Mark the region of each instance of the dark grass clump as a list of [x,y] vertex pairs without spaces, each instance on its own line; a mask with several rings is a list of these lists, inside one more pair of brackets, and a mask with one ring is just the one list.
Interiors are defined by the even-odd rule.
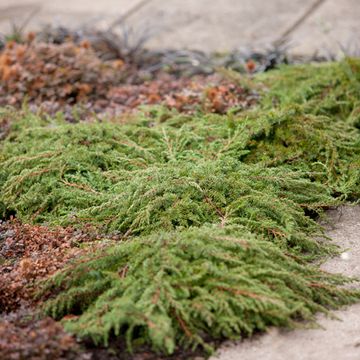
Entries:
[[179,114],[160,107],[146,109],[128,124],[98,123],[69,124],[53,119],[42,120],[33,114],[13,123],[0,149],[0,204],[4,216],[15,213],[20,220],[51,225],[93,226],[103,232],[116,232],[125,241],[94,258],[81,260],[54,277],[43,290],[49,297],[46,310],[59,319],[71,314],[72,320],[67,322],[68,329],[81,336],[107,342],[112,335],[125,337],[129,344],[150,344],[156,350],[171,354],[178,345],[204,345],[208,338],[233,338],[263,330],[269,325],[290,326],[298,319],[311,319],[315,312],[355,301],[359,294],[338,287],[346,280],[323,272],[308,262],[335,253],[336,249],[322,238],[322,230],[314,219],[323,209],[360,196],[360,135],[358,125],[359,93],[359,61],[347,60],[341,63],[285,68],[256,80],[264,90],[260,104],[252,110],[231,109],[226,115],[205,114],[200,111],[192,115]]

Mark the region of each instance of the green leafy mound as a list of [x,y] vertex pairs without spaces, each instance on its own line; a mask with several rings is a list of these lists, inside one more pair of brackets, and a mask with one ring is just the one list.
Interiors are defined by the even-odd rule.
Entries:
[[261,161],[269,166],[276,166],[282,164],[289,164],[293,169],[300,168],[324,173],[318,180],[333,188],[335,192],[341,193],[356,199],[360,197],[360,139],[359,135],[360,123],[360,61],[356,59],[347,59],[340,63],[317,66],[306,66],[284,67],[280,70],[260,76],[259,80],[271,85],[270,90],[263,99],[260,113],[265,114],[274,125],[264,134],[257,137],[253,143],[252,151],[246,161],[255,162]]
[[278,70],[258,76],[258,80],[270,86],[270,90],[265,98],[262,105],[268,109],[279,106],[286,107],[298,104],[302,106],[304,114],[309,114],[330,116],[334,116],[334,122],[339,120],[357,124],[358,120],[360,82],[360,63],[359,59],[347,58],[341,62],[316,65],[285,66]]
[[44,291],[51,294],[46,310],[59,319],[67,315],[77,315],[66,324],[69,330],[82,336],[90,336],[96,341],[106,340],[113,335],[126,336],[130,345],[131,339],[152,344],[155,350],[171,353],[178,344],[203,344],[210,337],[231,338],[261,330],[270,325],[288,325],[300,318],[309,319],[314,312],[354,301],[360,294],[339,287],[346,279],[324,273],[307,262],[337,251],[323,238],[321,227],[312,219],[325,208],[360,196],[360,157],[359,106],[360,60],[347,60],[341,63],[318,66],[286,67],[256,80],[268,86],[259,105],[247,112],[230,111],[227,115],[199,114],[186,116],[155,107],[146,110],[129,124],[97,123],[68,124],[56,119],[44,120],[29,114],[14,122],[7,137],[0,145],[0,205],[4,214],[15,213],[21,221],[79,226],[91,224],[103,232],[118,232],[126,240],[106,253],[82,260],[54,277]]
[[225,229],[214,227],[201,227],[179,232],[160,233],[147,237],[137,238],[109,249],[106,254],[100,254],[94,259],[70,268],[49,281],[44,291],[61,288],[59,295],[47,303],[46,311],[54,317],[60,319],[67,314],[83,314],[65,321],[66,329],[83,337],[92,337],[95,342],[108,342],[110,334],[125,336],[130,349],[134,340],[141,340],[151,344],[154,350],[172,353],[178,344],[185,346],[204,344],[204,337],[233,339],[245,335],[250,335],[271,325],[282,326],[293,326],[297,318],[312,319],[315,311],[327,312],[326,307],[335,307],[356,300],[356,293],[337,288],[345,281],[341,277],[327,274],[314,267],[301,265],[268,241],[257,237],[240,227],[229,227]]
[[[159,230],[179,229],[206,224],[217,224],[224,226],[237,224],[246,226],[253,232],[267,234],[281,244],[316,254],[322,248],[308,236],[318,230],[314,221],[304,215],[304,209],[316,211],[324,207],[336,204],[328,189],[320,184],[306,179],[306,173],[293,172],[285,168],[268,168],[240,163],[229,157],[212,161],[201,160],[196,163],[186,162],[170,162],[156,166],[152,164],[144,169],[126,170],[119,167],[119,150],[116,157],[111,157],[108,151],[101,152],[96,145],[94,151],[79,144],[75,148],[62,144],[62,151],[45,151],[36,156],[18,156],[5,162],[4,169],[8,169],[14,174],[4,183],[2,197],[6,207],[15,210],[18,217],[25,221],[33,220],[44,221],[54,225],[68,225],[93,224],[107,231],[117,231],[126,236],[152,233]],[[82,129],[87,135],[91,130],[91,125],[80,128],[69,127],[78,137]],[[95,129],[103,132],[103,127],[97,125]]]

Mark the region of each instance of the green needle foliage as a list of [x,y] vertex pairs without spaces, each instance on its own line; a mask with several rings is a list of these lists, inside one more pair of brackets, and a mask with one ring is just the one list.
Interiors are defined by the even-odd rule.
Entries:
[[[315,222],[304,214],[304,209],[315,211],[336,204],[327,188],[320,184],[306,179],[306,174],[283,168],[267,168],[259,166],[243,164],[231,158],[225,158],[221,160],[190,162],[170,162],[156,166],[150,165],[144,169],[122,170],[118,161],[105,160],[100,151],[81,150],[81,146],[77,145],[77,151],[70,146],[69,150],[40,153],[39,156],[14,157],[4,163],[6,169],[11,169],[14,175],[4,183],[2,197],[6,207],[15,210],[18,216],[25,221],[37,220],[55,225],[78,225],[91,223],[106,231],[117,231],[124,235],[146,234],[163,229],[169,230],[212,223],[222,225],[241,224],[258,233],[266,233],[280,243],[290,244],[300,250],[317,253],[318,249],[317,243],[310,239],[309,234],[313,234],[318,228]],[[82,127],[88,132],[90,127]],[[109,167],[105,171],[102,166]]]
[[296,319],[311,319],[314,313],[354,301],[360,294],[339,287],[346,279],[326,274],[308,262],[335,253],[336,249],[324,237],[314,217],[324,209],[346,201],[360,198],[360,61],[348,59],[340,63],[312,66],[286,67],[255,79],[257,88],[263,88],[261,102],[246,113],[234,109],[225,115],[203,114],[185,115],[157,107],[146,109],[126,125],[107,122],[67,124],[60,119],[44,119],[25,113],[15,120],[7,137],[0,145],[0,207],[4,216],[13,213],[22,221],[81,227],[90,223],[103,232],[118,232],[125,240],[106,252],[78,262],[54,277],[44,288],[44,293],[53,294],[46,306],[47,312],[60,319],[67,315],[77,315],[66,323],[69,330],[81,336],[107,342],[111,336],[125,336],[129,344],[147,342],[156,350],[172,353],[178,345],[204,345],[208,338],[233,338],[265,329],[268,325],[291,326]]
[[305,65],[283,67],[279,70],[258,76],[258,80],[270,86],[270,90],[263,100],[263,105],[270,109],[276,106],[286,107],[296,104],[302,105],[303,113],[317,115],[334,116],[334,122],[339,120],[344,121],[349,121],[358,120],[353,117],[359,108],[360,76],[360,64],[359,59],[354,59],[348,58],[341,62],[309,66]]
[[348,303],[357,299],[356,292],[338,288],[345,280],[339,276],[329,275],[314,267],[301,265],[290,257],[285,255],[278,247],[253,235],[240,227],[229,227],[222,229],[215,227],[201,227],[180,232],[158,233],[149,237],[137,238],[110,249],[104,254],[100,254],[94,259],[70,268],[49,281],[43,291],[49,291],[60,287],[61,291],[55,299],[48,301],[46,311],[54,317],[60,319],[68,313],[76,315],[65,321],[66,329],[83,337],[91,337],[96,343],[103,342],[108,343],[110,334],[125,336],[130,350],[132,342],[139,339],[152,344],[154,350],[171,354],[178,344],[186,346],[204,344],[204,337],[234,339],[244,335],[248,336],[271,325],[282,326],[293,326],[298,318],[312,320],[314,312]]

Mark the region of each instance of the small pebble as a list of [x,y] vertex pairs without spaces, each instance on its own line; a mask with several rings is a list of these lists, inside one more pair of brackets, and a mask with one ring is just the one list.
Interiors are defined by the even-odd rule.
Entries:
[[342,260],[349,260],[350,258],[350,254],[347,252],[345,252],[340,255],[340,256]]

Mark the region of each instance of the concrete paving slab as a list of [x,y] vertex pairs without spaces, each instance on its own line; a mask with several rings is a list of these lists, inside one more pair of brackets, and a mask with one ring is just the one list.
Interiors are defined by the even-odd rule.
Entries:
[[105,24],[109,24],[120,16],[129,12],[143,2],[142,0],[104,0],[100,1],[92,0],[0,0],[0,31],[5,32],[11,29],[12,24],[21,25],[30,15],[30,20],[26,28],[30,30],[35,30],[46,24],[64,25],[70,27],[76,28],[86,23],[91,26],[100,27]]
[[224,0],[220,1],[198,0],[173,0],[169,1],[163,0],[153,0],[130,19],[135,23],[144,21],[155,24],[160,28],[158,35],[150,40],[149,45],[154,48],[197,49],[205,51],[226,51],[245,46],[253,45],[261,47],[274,41],[295,21],[301,12],[311,5],[314,0],[274,0],[270,1],[256,0]]
[[[346,308],[333,313],[340,320],[335,320],[322,315],[318,316],[318,322],[321,327],[313,329],[301,329],[293,331],[289,331],[273,328],[266,334],[257,336],[253,339],[235,343],[229,343],[225,345],[218,351],[218,355],[209,360],[289,360],[360,360],[360,303]],[[323,264],[322,268],[327,271],[360,278],[360,206],[355,207],[343,207],[338,210],[329,212],[329,223],[327,233],[344,251],[340,256],[334,258]],[[360,287],[359,282],[355,286]]]
[[[118,16],[127,12],[142,2],[142,6],[128,18],[128,25],[137,28],[151,29],[155,34],[147,45],[153,48],[197,49],[207,51],[225,51],[250,46],[261,48],[275,41],[319,0],[224,0],[220,1],[208,0],[90,0],[0,0],[0,32],[9,31],[11,22],[21,24],[32,11],[34,15],[26,28],[37,28],[45,23],[62,24],[75,27],[87,23],[94,27],[109,24]],[[325,54],[328,50],[335,51],[339,49],[339,43],[346,47],[350,44],[354,49],[360,30],[360,0],[323,0],[313,13],[290,34],[294,53],[310,55],[320,49]]]
[[347,52],[357,52],[358,57],[360,54],[360,0],[327,0],[292,34],[293,52],[300,54],[308,54],[318,49],[324,53],[331,51],[334,52],[340,51],[343,46]]

